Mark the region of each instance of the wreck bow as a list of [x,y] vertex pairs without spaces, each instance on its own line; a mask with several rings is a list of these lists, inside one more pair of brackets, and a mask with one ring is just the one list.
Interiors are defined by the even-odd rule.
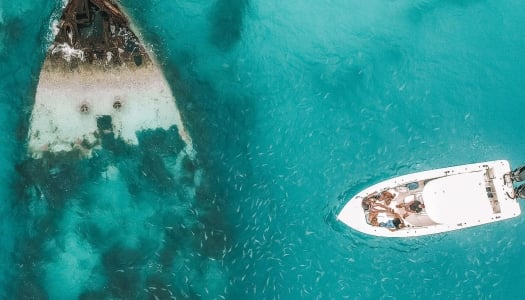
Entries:
[[60,19],[56,23],[54,40],[49,48],[41,71],[31,118],[28,141],[30,154],[34,157],[38,157],[45,153],[57,153],[75,151],[80,151],[81,155],[90,155],[93,148],[101,145],[101,136],[112,135],[130,144],[138,143],[135,132],[143,130],[161,128],[166,129],[176,126],[189,154],[193,151],[191,139],[185,128],[170,88],[160,68],[137,35],[132,31],[133,25],[116,3],[108,0],[72,0],[66,6]]

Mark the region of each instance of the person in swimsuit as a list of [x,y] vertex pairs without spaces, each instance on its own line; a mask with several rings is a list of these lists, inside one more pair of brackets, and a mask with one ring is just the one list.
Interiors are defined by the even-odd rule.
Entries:
[[417,200],[415,200],[410,202],[413,202],[408,205],[409,211],[417,213],[420,213],[425,207],[425,205],[421,202]]
[[391,208],[389,206],[394,197],[395,196],[391,193],[387,191],[384,191],[379,194],[371,195],[362,200],[362,205],[363,209],[368,210],[366,209],[375,210],[379,210],[383,209],[385,213],[391,211]]
[[397,208],[405,208],[406,211],[412,213],[420,213],[425,207],[425,205],[421,202],[417,200],[414,200],[407,203],[401,204],[396,205]]
[[391,202],[394,198],[394,196],[391,192],[387,191],[382,191],[378,199],[379,201],[383,201],[387,207],[388,206],[389,206]]
[[380,214],[376,211],[370,211],[365,214],[368,225],[369,224],[376,227],[384,227],[392,231],[394,231],[402,228],[406,226],[405,225],[403,219],[397,214],[392,212],[393,218],[385,222],[379,222],[378,219],[378,214]]
[[369,212],[367,216],[367,223],[373,226],[378,227],[379,227],[378,217],[378,213],[376,212]]
[[397,230],[405,227],[405,225],[401,217],[397,214],[396,214],[394,218],[394,219],[389,220],[386,222],[381,222],[379,223],[379,227],[384,227],[390,230],[391,231],[395,231]]
[[365,198],[364,197],[361,204],[364,211],[369,211],[372,206],[373,202],[374,202],[372,198],[368,197]]

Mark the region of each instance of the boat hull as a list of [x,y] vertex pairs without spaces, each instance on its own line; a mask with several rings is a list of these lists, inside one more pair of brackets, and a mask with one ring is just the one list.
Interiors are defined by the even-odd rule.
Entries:
[[[337,218],[342,222],[355,230],[371,235],[386,237],[410,237],[441,233],[501,221],[519,216],[521,212],[519,204],[515,198],[513,185],[509,175],[511,169],[507,160],[499,160],[432,170],[410,174],[386,180],[369,187],[352,197],[343,208]],[[395,197],[390,205],[393,209],[411,199],[419,198],[424,202],[429,211],[410,214],[404,218],[406,227],[396,230],[370,225],[366,217],[367,212],[362,206],[362,200],[371,195],[388,190],[394,193]],[[441,190],[448,189],[453,192],[447,194]],[[449,212],[443,210],[451,205]],[[472,191],[477,189],[478,193]]]

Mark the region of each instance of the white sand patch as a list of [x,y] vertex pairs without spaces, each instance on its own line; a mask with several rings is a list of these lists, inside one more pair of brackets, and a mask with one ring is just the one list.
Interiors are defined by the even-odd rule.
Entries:
[[44,151],[58,152],[63,151],[70,151],[79,146],[82,140],[95,142],[97,138],[97,118],[101,116],[111,116],[113,129],[116,136],[131,144],[138,143],[136,132],[140,130],[161,128],[166,129],[174,125],[178,128],[179,133],[186,144],[186,149],[189,154],[193,151],[191,138],[185,129],[173,95],[160,69],[152,65],[145,67],[131,69],[124,67],[110,69],[94,68],[65,72],[59,69],[53,69],[44,67],[41,73],[32,114],[29,135],[29,150],[32,155],[37,157]]

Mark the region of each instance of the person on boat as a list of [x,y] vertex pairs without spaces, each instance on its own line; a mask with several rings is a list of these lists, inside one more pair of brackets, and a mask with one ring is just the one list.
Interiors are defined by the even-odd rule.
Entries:
[[424,203],[423,203],[418,200],[413,200],[407,203],[404,203],[396,205],[397,208],[404,208],[407,212],[412,213],[420,213],[425,207]]
[[394,195],[391,192],[387,191],[382,191],[378,199],[379,201],[383,201],[387,206],[390,205],[391,201],[394,199]]
[[382,213],[393,214],[394,210],[390,207],[385,205],[385,204],[377,202],[377,201],[369,199],[364,199],[362,202],[362,206],[365,211],[369,211],[378,213]]
[[365,199],[364,197],[361,204],[364,211],[368,211],[371,207],[373,203],[373,201],[370,197],[366,197]]
[[395,231],[405,227],[405,225],[403,219],[397,214],[395,214],[395,216],[393,219],[389,220],[386,222],[381,222],[379,223],[379,227],[384,227],[390,230],[391,231]]
[[[392,210],[388,211],[371,210],[366,212],[365,211],[365,216],[367,223],[373,226],[378,227],[385,227],[392,226],[391,223],[392,221],[397,219],[404,223],[398,214],[394,213]],[[379,213],[382,213],[385,212],[387,216],[393,217],[393,219],[386,222],[380,222],[378,221]],[[399,222],[398,221],[394,221],[394,227],[396,226],[395,223]],[[383,226],[381,224],[387,224]]]
[[375,196],[375,201],[372,201],[370,208],[371,210],[375,210],[381,212],[385,212],[389,214],[391,214],[394,212],[390,205],[395,196],[390,192],[388,191],[384,191],[379,194]]
[[381,203],[378,203],[379,195],[375,194],[377,195],[370,195],[362,199],[362,207],[365,211],[372,210],[377,207],[380,207],[385,209],[388,208],[388,207]]
[[367,200],[369,202],[377,204],[375,205],[380,205],[384,207],[389,206],[394,198],[394,196],[391,192],[387,191],[383,191],[383,192],[371,195],[370,195],[363,200],[363,201]]
[[[375,222],[370,222],[375,215],[376,219],[379,213],[384,213],[388,216],[394,216],[395,212],[394,209],[386,205],[391,203],[393,196],[390,192],[383,193],[370,195],[362,199],[361,205],[367,216],[367,219],[369,224],[374,223],[378,223],[372,226],[378,226],[379,223]],[[385,203],[381,203],[380,201],[385,201]],[[368,217],[369,213],[371,217]]]
[[378,213],[376,212],[368,212],[365,216],[368,224],[373,225],[371,226],[379,227],[378,217]]

